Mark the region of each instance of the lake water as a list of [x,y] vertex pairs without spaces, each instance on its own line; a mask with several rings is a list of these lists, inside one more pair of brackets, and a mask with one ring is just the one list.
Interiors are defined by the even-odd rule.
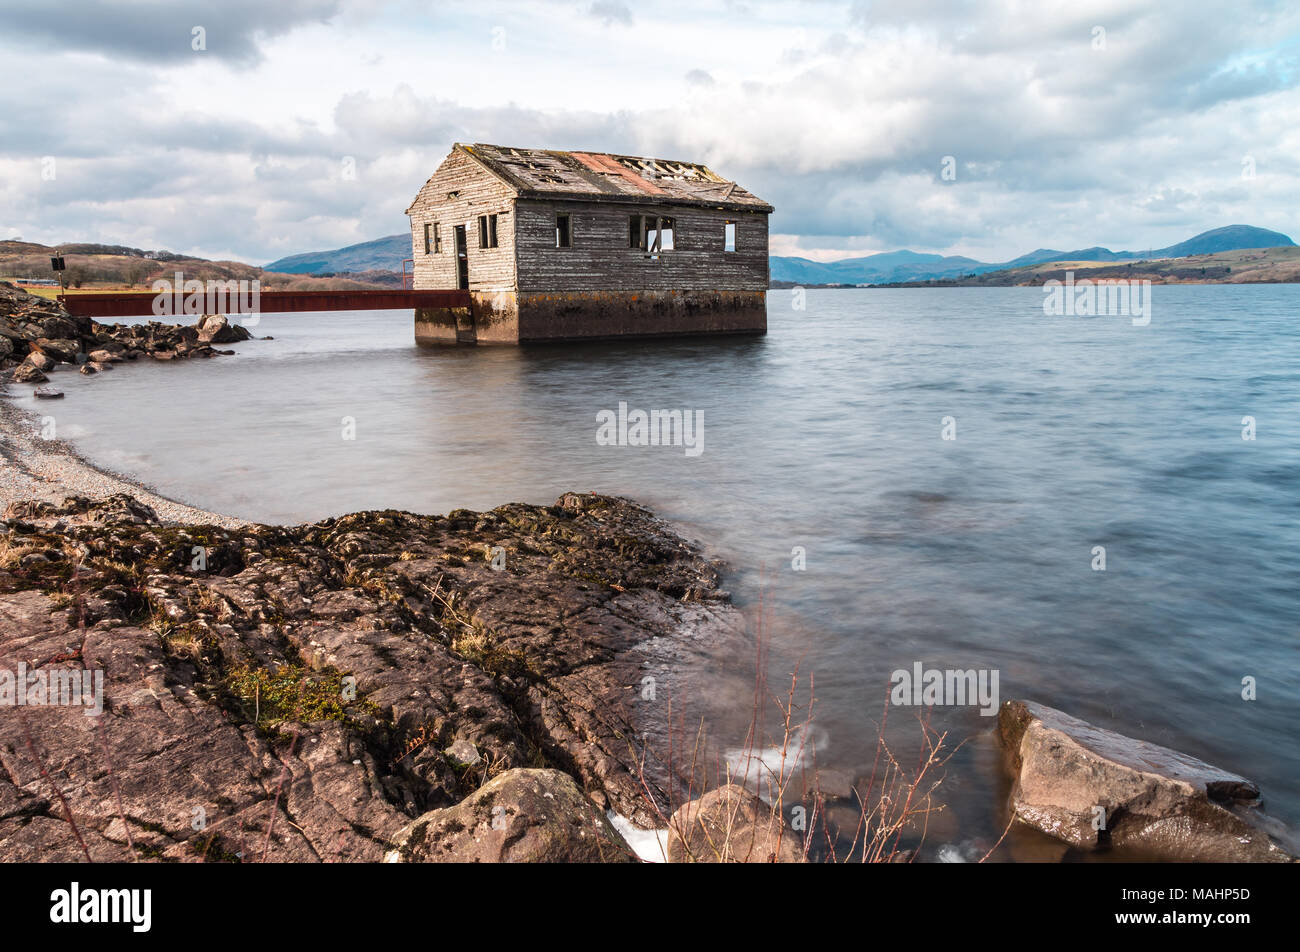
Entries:
[[[728,586],[751,615],[763,595],[775,683],[797,662],[815,677],[821,761],[854,770],[869,766],[890,672],[921,662],[928,668],[997,670],[1001,698],[1035,698],[1096,723],[1191,753],[1259,781],[1271,813],[1300,826],[1300,653],[1300,290],[1289,286],[1156,286],[1149,326],[1135,327],[1127,317],[1045,317],[1040,289],[811,290],[801,311],[788,290],[770,293],[767,337],[430,350],[414,347],[409,312],[264,316],[255,332],[276,338],[237,345],[238,356],[176,364],[133,364],[88,379],[60,372],[59,433],[96,460],[190,503],[260,521],[300,522],[353,510],[393,507],[432,513],[519,501],[548,504],[568,489],[623,494],[650,506],[732,565]],[[944,788],[966,842],[997,839],[1000,784],[989,719],[966,707],[940,709],[936,721],[969,743],[951,764]],[[597,412],[628,407],[703,411],[703,451],[597,444]],[[1244,677],[1257,678],[1257,700],[1242,700]],[[1242,440],[1245,416],[1256,419],[1256,440]],[[807,553],[803,571],[791,567],[795,546]],[[1105,571],[1094,571],[1096,545],[1105,547]],[[955,439],[944,440],[944,417],[955,422]],[[345,417],[355,421],[355,440],[344,439]]]

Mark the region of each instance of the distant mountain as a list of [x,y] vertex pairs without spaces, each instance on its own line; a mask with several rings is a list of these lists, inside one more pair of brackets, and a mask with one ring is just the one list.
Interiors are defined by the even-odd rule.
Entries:
[[[1100,247],[1066,251],[1039,249],[1006,262],[989,263],[962,256],[946,256],[901,250],[830,262],[816,262],[803,257],[771,257],[771,280],[807,285],[824,284],[875,284],[955,278],[1009,268],[1058,261],[1125,261],[1179,257],[1245,249],[1295,246],[1291,238],[1278,232],[1244,225],[1233,225],[1208,231],[1166,248],[1143,251],[1114,251]],[[312,275],[380,271],[401,272],[403,261],[411,256],[411,235],[397,234],[331,251],[310,252],[282,258],[265,266],[267,272]]]
[[410,233],[389,236],[335,250],[297,254],[277,260],[265,266],[266,271],[291,274],[313,274],[374,271],[390,271],[401,272],[403,260],[410,258],[412,248]]
[[874,287],[1009,287],[1042,286],[1050,281],[1067,281],[1069,275],[1094,281],[1148,281],[1154,284],[1255,284],[1300,283],[1300,245],[1264,248],[1240,249],[1187,256],[1156,258],[1134,261],[1053,261],[958,277],[876,285]]
[[1244,249],[1293,246],[1294,242],[1287,236],[1278,232],[1242,225],[1232,225],[1205,232],[1186,241],[1169,247],[1150,257],[1172,258]]
[[1048,249],[1040,249],[1003,263],[985,263],[970,258],[899,251],[822,263],[803,258],[772,256],[771,261],[771,280],[801,284],[876,284],[947,279],[1057,261],[1128,261],[1181,257],[1237,250],[1294,246],[1292,239],[1282,233],[1244,225],[1232,225],[1205,232],[1185,241],[1165,248],[1139,252],[1125,251],[1114,252],[1106,248],[1096,247],[1065,252]]
[[52,256],[66,258],[65,282],[72,289],[114,289],[147,288],[160,277],[171,280],[177,271],[183,272],[186,278],[200,281],[221,280],[259,280],[264,290],[344,290],[403,286],[401,276],[388,271],[353,272],[341,277],[327,277],[304,273],[297,274],[269,273],[253,265],[235,261],[217,261],[161,250],[144,250],[127,246],[74,242],[67,242],[54,246],[14,240],[0,242],[0,279],[48,279],[55,275],[50,269]]
[[771,256],[771,280],[776,281],[791,281],[801,284],[837,284],[886,283],[898,281],[926,280],[932,277],[956,277],[972,273],[988,266],[972,258],[918,253],[906,250],[873,255],[868,257],[821,263],[798,257]]

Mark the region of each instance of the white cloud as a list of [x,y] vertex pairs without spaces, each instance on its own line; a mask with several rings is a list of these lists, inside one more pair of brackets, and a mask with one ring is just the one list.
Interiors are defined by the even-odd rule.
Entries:
[[[35,26],[0,37],[9,80],[0,91],[0,227],[33,240],[102,240],[259,260],[403,231],[405,204],[455,140],[609,150],[706,161],[775,204],[774,249],[822,257],[906,247],[998,260],[1041,246],[1156,247],[1234,221],[1293,231],[1300,172],[1300,102],[1295,51],[1300,12],[1263,0],[1244,3],[1229,17],[1215,4],[1169,6],[1152,0],[949,2],[933,0],[744,4],[705,0],[657,5],[367,2],[301,0],[285,5],[231,4],[216,22],[227,46],[208,57],[157,50],[161,35],[194,13],[186,4],[142,33],[128,29],[154,1],[83,9],[81,26],[63,33]],[[57,180],[41,180],[38,161],[49,154],[59,159]],[[942,181],[939,164],[949,154],[957,162],[957,182]],[[355,180],[339,176],[345,156],[356,162]],[[1254,180],[1240,175],[1247,155],[1258,170]],[[30,4],[18,4],[18,17],[35,22]]]

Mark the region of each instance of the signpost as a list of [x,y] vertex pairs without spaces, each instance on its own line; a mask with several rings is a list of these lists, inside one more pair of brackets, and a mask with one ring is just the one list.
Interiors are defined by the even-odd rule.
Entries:
[[65,292],[64,283],[64,273],[66,269],[65,258],[61,255],[50,257],[52,270],[58,273],[60,285],[60,296],[63,296]]

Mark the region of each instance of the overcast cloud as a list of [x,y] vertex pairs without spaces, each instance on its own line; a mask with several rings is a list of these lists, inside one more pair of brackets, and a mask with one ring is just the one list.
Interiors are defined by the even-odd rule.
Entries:
[[[1270,0],[1229,3],[1051,0],[864,0],[787,2],[394,2],[348,0],[63,2],[55,6],[8,0],[0,8],[0,50],[7,80],[0,88],[0,236],[47,242],[102,241],[264,263],[282,255],[349,244],[406,230],[405,206],[455,141],[611,151],[706,162],[774,204],[773,251],[825,259],[905,247],[999,261],[1038,247],[1155,248],[1217,226],[1244,222],[1300,236],[1300,7]],[[956,180],[942,176],[947,156]]]

